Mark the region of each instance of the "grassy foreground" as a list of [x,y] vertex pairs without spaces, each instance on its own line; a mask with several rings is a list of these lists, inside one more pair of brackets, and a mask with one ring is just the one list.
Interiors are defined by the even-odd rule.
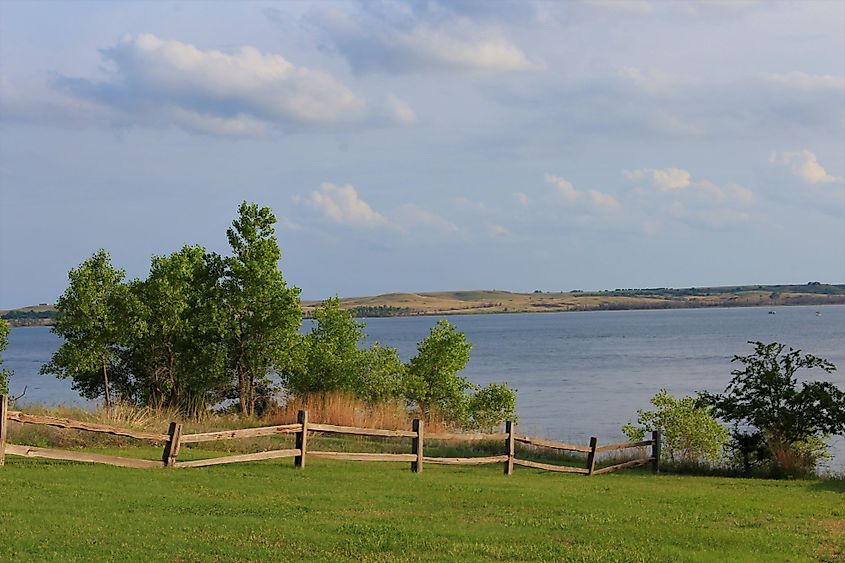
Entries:
[[183,560],[277,560],[300,558],[323,560],[511,560],[634,561],[640,560],[745,561],[833,560],[845,556],[845,483],[841,481],[775,481],[673,476],[628,472],[589,478],[516,468],[514,476],[505,478],[500,467],[426,467],[422,475],[411,474],[406,464],[341,462],[311,459],[304,471],[295,470],[291,459],[195,469],[140,470],[9,457],[0,474],[0,560],[60,559]]

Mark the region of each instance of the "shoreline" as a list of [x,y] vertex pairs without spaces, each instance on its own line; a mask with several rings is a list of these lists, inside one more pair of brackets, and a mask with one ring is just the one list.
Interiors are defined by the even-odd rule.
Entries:
[[[684,301],[666,301],[662,303],[651,303],[644,305],[617,303],[610,303],[605,306],[600,305],[583,307],[550,306],[550,307],[500,309],[491,307],[471,307],[448,309],[409,311],[401,313],[376,315],[355,315],[356,319],[401,318],[457,316],[492,315],[595,312],[644,311],[657,311],[703,309],[775,308],[780,307],[803,307],[845,305],[845,295],[830,295],[828,299],[800,299],[767,303],[753,302],[716,302],[700,303]],[[53,327],[54,323],[52,318],[48,319],[7,319],[11,328]],[[305,320],[312,318],[307,312],[301,317]],[[313,309],[314,305],[303,305],[303,312],[308,306]]]

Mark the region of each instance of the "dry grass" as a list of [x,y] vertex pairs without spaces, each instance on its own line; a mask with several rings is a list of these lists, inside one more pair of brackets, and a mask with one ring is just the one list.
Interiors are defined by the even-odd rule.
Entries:
[[[419,416],[410,411],[403,401],[398,400],[372,404],[354,397],[340,393],[329,393],[290,399],[285,405],[268,419],[268,424],[282,424],[295,422],[298,410],[307,410],[310,421],[333,425],[402,430],[410,430],[413,418]],[[426,429],[430,432],[445,432],[451,429],[436,412],[426,423]]]

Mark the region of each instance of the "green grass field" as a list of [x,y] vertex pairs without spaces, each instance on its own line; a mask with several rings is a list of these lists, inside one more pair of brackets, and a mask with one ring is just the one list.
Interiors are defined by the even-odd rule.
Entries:
[[283,560],[287,559],[344,560],[384,560],[771,561],[834,560],[845,557],[845,481],[780,481],[660,475],[631,471],[589,478],[516,468],[513,477],[504,476],[500,465],[484,467],[447,467],[427,465],[422,475],[411,474],[407,464],[309,460],[305,470],[295,470],[291,459],[192,469],[136,470],[103,466],[8,457],[0,475],[0,560]]

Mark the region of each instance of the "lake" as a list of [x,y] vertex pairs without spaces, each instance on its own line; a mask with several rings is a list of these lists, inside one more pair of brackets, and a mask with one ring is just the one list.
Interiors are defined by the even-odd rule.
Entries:
[[[439,318],[446,318],[464,332],[473,345],[471,360],[463,375],[474,383],[506,382],[518,390],[519,432],[568,441],[585,442],[593,435],[604,441],[620,439],[622,424],[635,421],[637,409],[649,408],[649,399],[662,387],[679,396],[702,390],[721,392],[731,378],[731,357],[752,352],[748,340],[778,341],[829,360],[845,370],[845,306],[798,306],[794,307],[636,311],[611,311],[365,319],[369,338],[397,348],[404,361],[415,353],[417,344]],[[21,404],[31,403],[92,405],[70,389],[70,383],[37,374],[61,342],[45,327],[12,329],[4,366],[16,371],[11,380],[11,394],[19,394],[28,387]],[[845,468],[845,438],[838,436],[831,441],[836,458],[830,466],[839,470]],[[845,388],[845,371],[819,375]]]

